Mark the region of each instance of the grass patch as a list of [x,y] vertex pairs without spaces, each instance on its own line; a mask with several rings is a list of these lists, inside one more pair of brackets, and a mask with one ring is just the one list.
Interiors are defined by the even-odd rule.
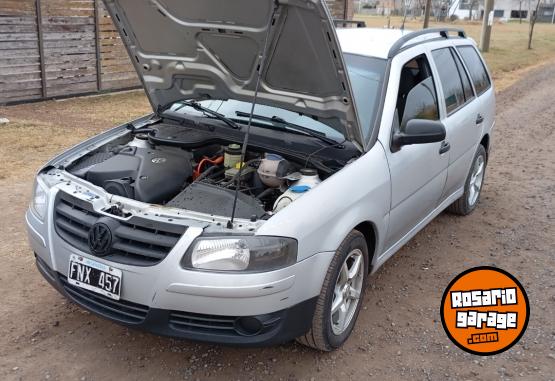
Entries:
[[0,107],[0,115],[9,119],[10,123],[0,126],[0,159],[3,163],[3,169],[0,181],[31,178],[36,170],[54,155],[84,140],[112,127],[126,122],[139,116],[149,113],[151,109],[142,91],[136,91],[100,96],[76,98],[59,101],[49,101],[5,107]]

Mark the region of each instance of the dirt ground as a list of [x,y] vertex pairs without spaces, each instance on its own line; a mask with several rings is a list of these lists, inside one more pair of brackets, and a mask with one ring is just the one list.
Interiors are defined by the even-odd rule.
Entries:
[[[34,172],[42,162],[59,150],[148,108],[143,96],[138,93],[0,108],[0,115],[11,119],[11,124],[0,126],[2,170],[0,174],[0,289],[2,296],[0,307],[0,378],[4,380],[95,380],[230,379],[337,380],[352,379],[473,380],[512,379],[555,380],[555,112],[555,64],[530,71],[520,82],[499,94],[494,143],[481,202],[476,212],[465,218],[442,214],[412,240],[372,278],[357,325],[351,338],[343,348],[333,353],[319,353],[294,343],[271,348],[241,349],[201,344],[158,337],[124,328],[90,314],[69,303],[48,285],[35,269],[33,257],[27,245],[23,217],[27,205]],[[474,356],[461,351],[446,337],[440,322],[439,309],[442,292],[452,278],[467,268],[479,265],[498,266],[514,274],[527,290],[531,305],[531,318],[527,331],[520,342],[507,352],[491,357]]]

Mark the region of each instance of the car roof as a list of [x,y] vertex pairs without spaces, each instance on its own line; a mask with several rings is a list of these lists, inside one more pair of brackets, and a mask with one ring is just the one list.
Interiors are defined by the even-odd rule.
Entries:
[[[336,30],[343,53],[347,53],[380,58],[387,59],[391,48],[403,37],[413,32],[412,30],[391,29],[379,28],[337,28]],[[410,45],[421,42],[435,40],[440,37],[439,30],[431,30],[429,34],[420,35],[410,39]]]

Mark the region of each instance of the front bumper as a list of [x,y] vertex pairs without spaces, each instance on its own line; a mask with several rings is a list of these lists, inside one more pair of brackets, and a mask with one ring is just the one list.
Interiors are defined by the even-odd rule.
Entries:
[[116,301],[69,284],[64,276],[52,270],[40,258],[36,256],[36,264],[39,271],[48,282],[63,295],[80,306],[100,316],[125,326],[160,335],[199,341],[239,346],[257,346],[274,345],[286,342],[304,334],[309,330],[316,305],[317,296],[283,310],[267,314],[251,316],[227,316],[200,314],[154,308],[122,300]]
[[[189,228],[165,259],[153,266],[142,267],[113,263],[78,250],[59,237],[52,225],[53,206],[51,202],[45,223],[40,221],[31,211],[27,212],[26,219],[30,244],[37,258],[37,266],[44,277],[59,291],[68,298],[90,311],[121,324],[159,334],[209,342],[236,345],[270,345],[287,341],[303,334],[309,329],[314,311],[316,298],[319,294],[327,268],[334,252],[324,252],[313,255],[289,267],[265,273],[247,274],[230,274],[188,270],[180,267],[180,261],[187,248],[203,230],[196,228]],[[121,301],[117,302],[70,286],[65,280],[71,253],[84,256],[122,270]]]

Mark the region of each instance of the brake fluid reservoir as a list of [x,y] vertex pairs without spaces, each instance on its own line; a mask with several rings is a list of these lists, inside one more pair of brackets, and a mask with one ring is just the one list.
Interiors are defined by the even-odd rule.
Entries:
[[300,174],[300,179],[294,182],[275,202],[273,208],[273,212],[276,213],[287,206],[307,192],[322,182],[318,175],[316,170],[312,169],[301,169]]

